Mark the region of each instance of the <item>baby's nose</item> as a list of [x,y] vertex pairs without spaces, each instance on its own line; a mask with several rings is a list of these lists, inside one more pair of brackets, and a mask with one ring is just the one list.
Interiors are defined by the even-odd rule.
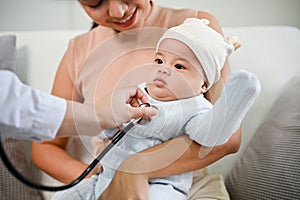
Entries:
[[160,73],[168,76],[169,74],[170,76],[171,72],[170,68],[166,66],[160,65],[158,69],[158,73]]

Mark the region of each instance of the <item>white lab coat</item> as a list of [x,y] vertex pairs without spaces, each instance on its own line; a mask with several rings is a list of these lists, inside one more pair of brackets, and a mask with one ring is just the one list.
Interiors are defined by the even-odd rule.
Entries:
[[63,99],[32,88],[22,83],[14,73],[4,70],[0,70],[0,133],[2,137],[6,137],[22,139],[27,139],[36,141],[40,141],[44,139],[53,139],[55,136],[63,120],[66,110],[66,100]]

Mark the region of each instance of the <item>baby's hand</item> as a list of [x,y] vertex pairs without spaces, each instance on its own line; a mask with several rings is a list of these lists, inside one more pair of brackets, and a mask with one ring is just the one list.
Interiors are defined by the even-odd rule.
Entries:
[[97,136],[93,137],[92,136],[91,143],[93,147],[93,156],[96,157],[105,149],[110,142],[110,139],[101,139]]
[[85,178],[89,178],[94,175],[97,174],[101,173],[103,170],[102,166],[100,165],[96,165],[92,170]]

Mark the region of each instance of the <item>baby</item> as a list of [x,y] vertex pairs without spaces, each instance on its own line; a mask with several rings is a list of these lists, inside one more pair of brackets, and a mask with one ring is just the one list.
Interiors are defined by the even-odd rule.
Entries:
[[[226,41],[222,35],[207,26],[208,20],[189,18],[181,25],[171,28],[165,32],[158,42],[155,57],[155,65],[151,69],[151,79],[139,87],[148,95],[149,103],[158,109],[158,114],[147,124],[134,126],[124,137],[117,146],[110,151],[101,162],[103,169],[102,173],[84,181],[75,187],[63,192],[57,193],[53,199],[63,199],[68,196],[74,199],[97,199],[110,183],[118,167],[127,157],[150,147],[184,134],[203,146],[208,147],[224,144],[240,126],[243,118],[260,92],[260,83],[254,75],[245,71],[241,71],[233,73],[224,88],[221,95],[213,106],[203,95],[220,77],[220,71],[225,62],[227,56],[232,53],[238,44],[234,41]],[[149,200],[155,200],[165,199],[180,200],[187,199],[189,189],[192,183],[192,172],[166,177],[149,179]],[[104,130],[99,137],[104,138],[112,138],[117,130]]]

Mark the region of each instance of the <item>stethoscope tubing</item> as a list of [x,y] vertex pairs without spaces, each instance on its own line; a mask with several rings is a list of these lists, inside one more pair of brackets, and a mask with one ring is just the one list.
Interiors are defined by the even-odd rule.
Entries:
[[24,176],[12,165],[7,156],[4,149],[2,144],[0,140],[0,152],[1,158],[3,162],[6,167],[11,173],[13,175],[19,180],[23,183],[29,186],[39,190],[52,191],[59,191],[68,189],[76,185],[84,179],[92,170],[107,153],[117,144],[136,123],[139,123],[142,119],[143,118],[133,121],[135,122],[130,122],[123,130],[119,130],[112,139],[110,143],[107,146],[93,161],[83,172],[80,176],[79,176],[73,181],[68,184],[60,186],[48,186],[40,184],[29,179]]

